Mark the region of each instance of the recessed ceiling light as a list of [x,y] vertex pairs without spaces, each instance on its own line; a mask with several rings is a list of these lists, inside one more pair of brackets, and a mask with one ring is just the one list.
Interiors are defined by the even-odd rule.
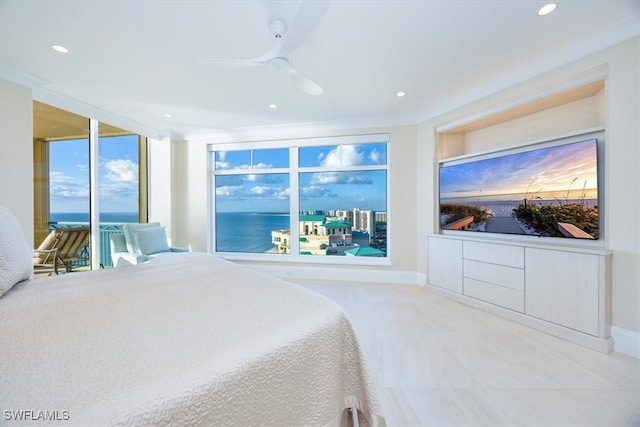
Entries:
[[554,3],[550,3],[545,5],[539,9],[538,14],[539,16],[543,16],[548,14],[552,12],[556,9],[557,5]]
[[407,94],[403,91],[398,92],[397,95],[396,93],[397,97],[402,97],[406,95]]
[[67,53],[70,51],[64,47],[60,45],[52,45],[51,48],[60,53]]
[[270,104],[269,107],[271,109],[277,109],[278,107],[278,105],[274,104]]
[[164,117],[168,118],[172,118],[172,115],[168,113],[166,113],[165,112]]

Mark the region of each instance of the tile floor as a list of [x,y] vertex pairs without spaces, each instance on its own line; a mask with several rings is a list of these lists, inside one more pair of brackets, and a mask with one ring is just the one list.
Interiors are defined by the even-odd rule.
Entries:
[[615,352],[605,355],[453,301],[418,286],[301,281],[297,283],[336,301],[343,307],[351,319],[357,332],[389,426],[640,426],[640,360]]

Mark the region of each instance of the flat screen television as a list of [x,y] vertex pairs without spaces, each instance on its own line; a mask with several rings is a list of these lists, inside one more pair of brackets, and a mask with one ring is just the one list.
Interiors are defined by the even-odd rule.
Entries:
[[439,164],[439,184],[440,226],[442,230],[454,230],[483,233],[498,233],[594,240],[600,239],[599,215],[600,179],[598,167],[604,132],[600,131],[574,137],[526,146],[516,149],[444,161]]

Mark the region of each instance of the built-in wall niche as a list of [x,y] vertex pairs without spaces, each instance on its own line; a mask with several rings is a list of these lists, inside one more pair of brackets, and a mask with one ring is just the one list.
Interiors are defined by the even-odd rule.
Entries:
[[[591,74],[525,95],[516,100],[475,112],[436,126],[437,160],[435,179],[440,190],[439,175],[442,166],[525,151],[529,148],[538,149],[586,141],[592,156],[595,145],[596,157],[599,220],[598,238],[561,238],[466,232],[461,230],[469,224],[459,223],[460,229],[445,229],[439,223],[434,225],[435,233],[426,236],[428,264],[427,285],[453,299],[508,318],[526,325],[606,353],[612,349],[611,328],[611,266],[613,254],[606,249],[604,222],[604,158],[606,150],[605,70],[596,70]],[[436,218],[440,218],[440,205],[436,204]],[[532,184],[531,193],[539,188]]]
[[437,140],[437,159],[442,160],[454,157],[516,147],[529,144],[534,141],[550,140],[562,135],[571,134],[588,129],[605,127],[605,91],[604,78],[592,82],[567,89],[560,88],[541,92],[518,100],[464,116],[436,126]]
[[[603,216],[604,189],[605,125],[604,78],[588,83],[541,93],[436,126],[438,163],[436,176],[439,202],[436,229],[442,233],[456,233],[470,231],[488,235],[493,234],[525,239],[542,237],[549,240],[572,240],[571,244],[583,244],[589,247],[603,247],[605,234]],[[518,214],[516,218],[513,214],[515,208]]]

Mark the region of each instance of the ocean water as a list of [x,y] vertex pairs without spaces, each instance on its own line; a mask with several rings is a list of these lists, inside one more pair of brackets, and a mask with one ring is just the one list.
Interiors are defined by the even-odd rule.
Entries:
[[290,229],[290,218],[288,213],[260,213],[231,212],[227,213],[218,213],[216,217],[216,247],[217,251],[228,252],[241,252],[262,253],[270,251],[274,247],[271,242],[271,230]]
[[[104,212],[99,215],[100,222],[130,223],[138,223],[138,212]],[[50,221],[61,222],[72,222],[89,223],[89,212],[67,212],[65,213],[57,212],[55,213],[50,213]]]
[[[234,212],[232,213],[218,213],[216,219],[216,246],[218,251],[231,252],[246,252],[261,253],[270,251],[274,247],[271,242],[271,230],[290,229],[289,213],[256,213]],[[50,213],[50,221],[60,222],[83,223],[89,223],[89,212],[59,213]],[[128,213],[100,213],[100,222],[131,223],[138,223],[138,214],[134,212]]]
[[[442,199],[441,203],[456,203],[484,208],[491,212],[494,217],[508,217],[512,216],[512,211],[519,205],[523,203],[523,200],[478,200],[480,201],[460,198],[459,199],[451,198],[449,199]],[[583,204],[588,207],[598,206],[598,199],[572,199],[566,200],[562,200],[533,200],[529,203],[540,205],[548,205],[569,204],[573,203],[578,204]]]

